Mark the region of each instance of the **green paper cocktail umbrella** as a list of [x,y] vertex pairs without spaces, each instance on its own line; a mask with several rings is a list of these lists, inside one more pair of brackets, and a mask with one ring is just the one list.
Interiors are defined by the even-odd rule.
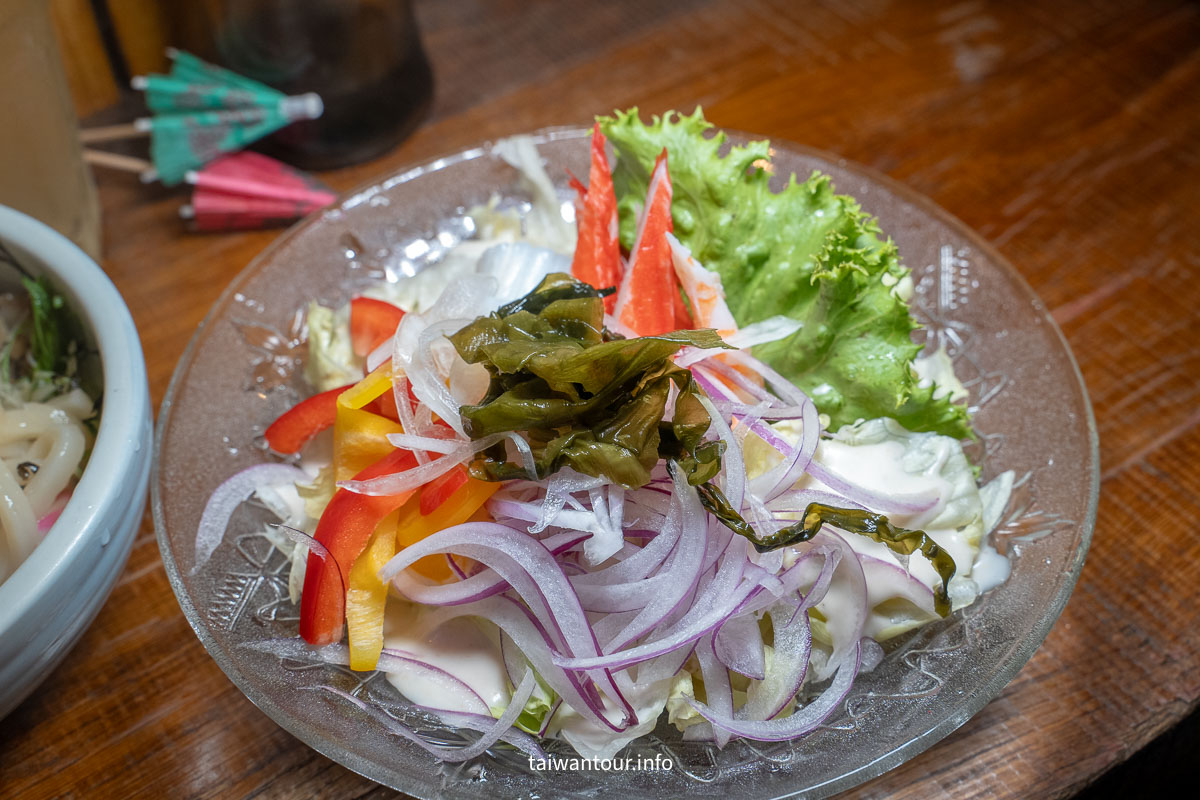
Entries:
[[82,140],[90,143],[140,134],[149,134],[151,138],[150,153],[154,168],[142,174],[143,180],[161,180],[164,185],[175,185],[183,181],[187,171],[199,168],[220,155],[239,150],[295,121],[318,118],[323,111],[322,101],[315,92],[291,97],[259,82],[204,61],[186,52],[171,48],[166,52],[173,62],[170,73],[134,77],[132,87],[144,91],[148,107],[155,114],[126,125],[80,131]]

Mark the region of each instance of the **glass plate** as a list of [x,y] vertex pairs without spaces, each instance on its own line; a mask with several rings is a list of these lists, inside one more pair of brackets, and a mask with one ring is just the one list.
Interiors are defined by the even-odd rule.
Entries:
[[[160,413],[152,491],[156,530],[166,569],[185,615],[210,654],[246,696],[289,732],[353,771],[420,798],[594,796],[624,791],[643,797],[699,796],[753,798],[823,796],[863,782],[907,760],[957,728],[999,693],[1038,647],[1065,604],[1084,560],[1093,527],[1098,490],[1097,440],[1092,414],[1078,369],[1059,330],[1027,284],[990,246],[934,204],[885,177],[811,149],[776,143],[776,177],[822,170],[880,220],[913,273],[917,309],[931,341],[945,344],[969,390],[980,438],[970,448],[986,479],[1011,468],[1020,481],[994,541],[1013,558],[1012,578],[972,606],[901,640],[873,672],[860,676],[843,707],[820,729],[799,741],[776,743],[733,742],[722,751],[704,743],[687,743],[667,724],[622,753],[634,760],[665,756],[672,768],[533,772],[525,758],[500,748],[466,765],[444,765],[391,734],[338,696],[303,689],[329,684],[377,702],[399,717],[411,713],[383,677],[302,664],[241,647],[245,642],[295,634],[297,610],[287,599],[285,560],[258,534],[266,512],[244,503],[211,561],[193,575],[193,542],[198,520],[210,492],[234,471],[269,459],[260,442],[264,427],[305,393],[302,376],[303,310],[311,299],[341,304],[365,283],[409,275],[435,264],[443,250],[467,233],[462,212],[497,193],[506,202],[522,203],[514,171],[487,144],[404,171],[364,190],[286,233],[234,280],[211,310],[177,367]],[[548,129],[533,135],[565,199],[567,172],[586,175],[588,153],[585,129]],[[454,742],[458,734],[430,723],[423,725],[432,741]],[[552,743],[549,752],[570,755],[568,747]]]

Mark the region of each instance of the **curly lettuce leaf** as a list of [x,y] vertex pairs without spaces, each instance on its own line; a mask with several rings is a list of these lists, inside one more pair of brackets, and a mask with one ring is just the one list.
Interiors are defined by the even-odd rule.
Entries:
[[851,197],[836,194],[828,177],[817,173],[800,183],[793,174],[780,192],[772,192],[765,167],[771,159],[767,141],[727,147],[723,132],[712,133],[699,108],[690,117],[670,113],[643,124],[634,109],[598,120],[618,156],[614,170],[622,243],[629,247],[656,156],[666,147],[674,192],[672,210],[675,232],[703,265],[720,273],[730,308],[740,326],[783,314],[805,323],[793,336],[756,347],[755,353],[812,396],[820,411],[830,416],[832,428],[887,415],[913,431],[933,431],[963,439],[972,435],[966,410],[934,385],[921,386],[911,364],[921,348],[909,335],[919,326],[896,288],[909,272],[899,263],[896,247]]

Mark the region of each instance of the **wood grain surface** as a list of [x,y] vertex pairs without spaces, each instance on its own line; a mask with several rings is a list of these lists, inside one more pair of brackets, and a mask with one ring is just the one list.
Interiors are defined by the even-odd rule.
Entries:
[[[1091,392],[1101,437],[1102,493],[1094,543],[1074,595],[1043,646],[999,697],[962,728],[912,761],[847,794],[864,798],[1070,797],[1188,714],[1200,699],[1200,266],[1200,6],[1182,0],[959,3],[852,2],[802,3],[785,0],[563,2],[556,0],[425,0],[416,4],[438,83],[431,116],[410,140],[380,160],[323,176],[338,190],[484,139],[552,125],[586,123],[592,114],[637,104],[647,113],[702,105],[716,124],[812,145],[874,167],[924,193],[989,239],[1031,283],[1065,331]],[[199,645],[169,588],[148,514],[124,573],[94,624],[42,689],[0,723],[0,795],[7,797],[387,797],[395,795],[319,755],[279,728],[237,691]],[[223,286],[278,234],[188,235],[175,217],[181,196],[113,174],[101,174],[108,272],[124,294],[141,333],[156,407],[187,341]]]

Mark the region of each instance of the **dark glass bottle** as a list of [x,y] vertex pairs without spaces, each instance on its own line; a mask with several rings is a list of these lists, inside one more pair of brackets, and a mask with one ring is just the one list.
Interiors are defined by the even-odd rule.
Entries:
[[316,91],[324,101],[325,113],[316,120],[293,123],[265,140],[258,148],[305,169],[328,169],[362,161],[382,154],[406,137],[426,114],[432,98],[432,72],[419,36],[410,0],[222,0],[212,6],[216,10],[211,43],[217,61],[235,71],[261,81],[291,95]]

